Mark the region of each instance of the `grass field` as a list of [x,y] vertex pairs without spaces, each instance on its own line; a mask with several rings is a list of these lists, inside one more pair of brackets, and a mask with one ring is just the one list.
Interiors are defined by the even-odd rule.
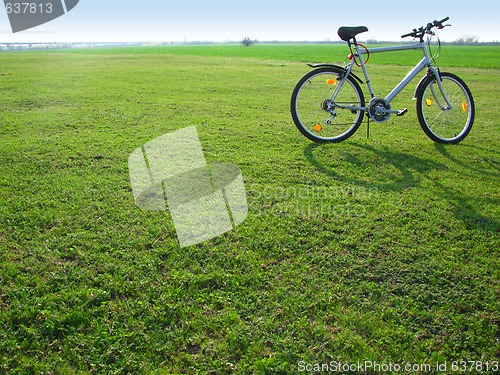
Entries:
[[[476,100],[476,121],[470,135],[458,146],[443,146],[432,143],[420,129],[412,99],[414,86],[404,90],[393,106],[410,108],[408,115],[371,126],[369,139],[365,123],[349,141],[333,145],[314,145],[298,133],[289,116],[289,99],[296,81],[310,69],[302,61],[343,61],[345,46],[330,60],[325,46],[221,46],[0,53],[0,372],[14,374],[288,374],[314,372],[314,364],[373,362],[381,364],[416,364],[411,373],[431,373],[425,365],[446,364],[449,374],[454,361],[478,361],[465,364],[470,373],[494,373],[500,357],[499,168],[498,110],[491,100],[497,98],[500,72],[498,47],[457,49],[444,45],[440,66],[466,80]],[[180,248],[169,212],[144,212],[135,205],[130,186],[127,161],[131,152],[155,137],[192,125],[196,126],[208,161],[238,165],[244,177],[249,208],[247,220],[235,230],[201,245]],[[370,67],[376,92],[384,96],[406,73],[410,62],[374,61]],[[447,51],[458,56],[450,69],[445,64]]]
[[[292,62],[333,62],[342,63],[350,53],[347,44],[256,44],[250,48],[246,48],[240,45],[228,44],[215,44],[213,45],[175,45],[159,47],[130,47],[126,49],[126,54],[153,55],[165,55],[218,57],[239,58],[250,58]],[[500,46],[467,46],[443,45],[441,55],[438,61],[442,66],[481,68],[500,68],[499,55],[500,57]],[[389,53],[373,55],[371,61],[379,64],[390,65],[414,65],[421,59],[421,51],[401,51],[396,53]],[[91,48],[84,50],[69,49],[62,52],[72,54],[98,54],[102,53],[120,55],[125,51],[121,48]],[[371,47],[378,47],[381,45],[371,45]]]

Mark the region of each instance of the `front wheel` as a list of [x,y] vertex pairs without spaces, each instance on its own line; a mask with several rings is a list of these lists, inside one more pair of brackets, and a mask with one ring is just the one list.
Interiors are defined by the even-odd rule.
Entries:
[[305,75],[297,84],[292,94],[291,101],[291,112],[294,123],[303,135],[315,142],[340,142],[348,138],[356,132],[363,119],[364,95],[359,85],[351,75],[345,77],[345,70],[340,67],[327,67],[314,70]]
[[475,107],[471,92],[465,83],[458,77],[450,73],[441,73],[442,87],[450,105],[449,106],[442,94],[435,76],[431,75],[424,79],[418,89],[416,97],[417,101],[417,115],[421,126],[423,130],[430,139],[436,142],[446,144],[456,144],[463,140],[469,133],[473,125],[475,113]]

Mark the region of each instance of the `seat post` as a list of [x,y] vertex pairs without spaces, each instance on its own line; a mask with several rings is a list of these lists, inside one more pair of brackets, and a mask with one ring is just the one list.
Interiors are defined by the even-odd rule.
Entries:
[[357,47],[358,44],[355,37],[352,38],[353,43],[352,41],[351,43],[351,40],[348,40],[347,43],[349,48],[351,48],[351,46],[352,44]]

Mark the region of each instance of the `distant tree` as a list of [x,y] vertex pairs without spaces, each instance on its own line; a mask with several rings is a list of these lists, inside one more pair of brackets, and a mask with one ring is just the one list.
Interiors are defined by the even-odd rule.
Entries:
[[248,47],[253,45],[254,43],[255,45],[255,40],[251,40],[249,37],[245,37],[241,43],[243,46]]
[[473,35],[465,35],[467,36],[463,36],[453,42],[454,44],[461,45],[474,45],[479,43],[479,39],[477,36]]

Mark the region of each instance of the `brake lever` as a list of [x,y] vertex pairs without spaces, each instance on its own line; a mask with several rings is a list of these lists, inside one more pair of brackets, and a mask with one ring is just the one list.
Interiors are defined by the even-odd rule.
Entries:
[[451,26],[451,24],[448,24],[444,25],[441,23],[435,21],[434,24],[434,26],[438,28],[438,29],[442,29],[446,27]]

